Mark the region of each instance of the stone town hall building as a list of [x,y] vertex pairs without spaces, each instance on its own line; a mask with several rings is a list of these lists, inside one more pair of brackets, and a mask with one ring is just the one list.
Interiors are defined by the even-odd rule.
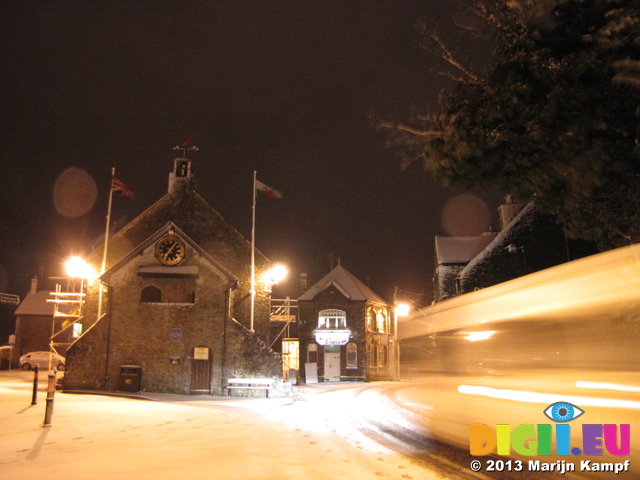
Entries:
[[[109,239],[106,270],[100,279],[106,288],[101,300],[98,286],[89,287],[82,323],[85,333],[72,344],[66,354],[67,366],[63,388],[68,389],[120,390],[127,389],[186,394],[221,394],[225,392],[225,380],[232,377],[260,377],[281,378],[281,359],[265,345],[269,330],[269,297],[264,288],[256,288],[254,331],[250,331],[251,244],[196,192],[191,160],[186,155],[176,159],[169,180],[168,193]],[[268,258],[256,251],[256,279],[269,267]],[[91,253],[89,261],[98,271],[103,257],[103,246]]]

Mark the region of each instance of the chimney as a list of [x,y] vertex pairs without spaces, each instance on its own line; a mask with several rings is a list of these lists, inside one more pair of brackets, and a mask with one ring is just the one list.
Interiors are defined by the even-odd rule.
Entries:
[[505,200],[505,204],[501,205],[498,209],[500,218],[501,230],[504,230],[507,226],[518,214],[524,206],[523,204],[516,201],[514,195],[506,195]]
[[38,289],[38,277],[36,276],[35,275],[33,279],[32,277],[31,284],[30,293],[37,293]]
[[301,293],[303,293],[307,291],[308,287],[308,282],[307,273],[300,273],[300,287]]

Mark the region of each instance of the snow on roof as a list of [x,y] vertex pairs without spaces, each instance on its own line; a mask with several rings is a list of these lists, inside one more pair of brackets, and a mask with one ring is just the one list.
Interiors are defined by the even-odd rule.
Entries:
[[297,300],[307,301],[314,300],[316,296],[328,288],[333,285],[346,297],[350,300],[370,301],[383,304],[388,304],[384,300],[347,270],[339,264],[319,281],[300,296]]
[[475,269],[486,262],[490,262],[492,257],[498,253],[503,253],[507,244],[511,243],[517,229],[522,228],[523,224],[530,223],[536,210],[535,202],[531,200],[502,231],[498,233],[482,252],[475,256],[461,272],[460,276],[462,279],[475,274]]
[[438,265],[449,264],[466,264],[479,254],[485,247],[493,241],[497,234],[492,232],[487,232],[480,236],[468,237],[449,237],[435,236],[436,261]]
[[29,292],[17,308],[14,315],[36,315],[53,316],[54,312],[54,304],[46,301],[53,298],[50,291],[40,291],[36,293]]

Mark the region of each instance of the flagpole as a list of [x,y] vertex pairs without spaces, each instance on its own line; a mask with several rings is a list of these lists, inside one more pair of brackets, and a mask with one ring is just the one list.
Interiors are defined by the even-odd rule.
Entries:
[[[110,221],[112,205],[113,189],[113,182],[115,178],[115,167],[112,167],[112,178],[109,187],[109,192],[108,207],[106,219],[105,236],[103,255],[101,267],[100,272],[100,276],[105,272],[106,266],[107,256],[109,237]],[[99,320],[102,312],[103,290],[103,285],[100,281],[99,292],[98,311],[97,316]]]
[[253,190],[252,213],[251,249],[251,289],[250,294],[251,298],[250,307],[250,330],[254,332],[255,294],[255,225],[256,203],[256,181],[257,171],[254,170],[253,175]]

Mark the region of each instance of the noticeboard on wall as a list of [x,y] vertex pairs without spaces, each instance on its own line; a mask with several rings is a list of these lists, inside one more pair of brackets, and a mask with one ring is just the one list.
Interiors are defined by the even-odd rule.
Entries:
[[196,347],[194,348],[194,352],[193,359],[196,360],[208,360],[209,358],[209,348],[207,347]]

